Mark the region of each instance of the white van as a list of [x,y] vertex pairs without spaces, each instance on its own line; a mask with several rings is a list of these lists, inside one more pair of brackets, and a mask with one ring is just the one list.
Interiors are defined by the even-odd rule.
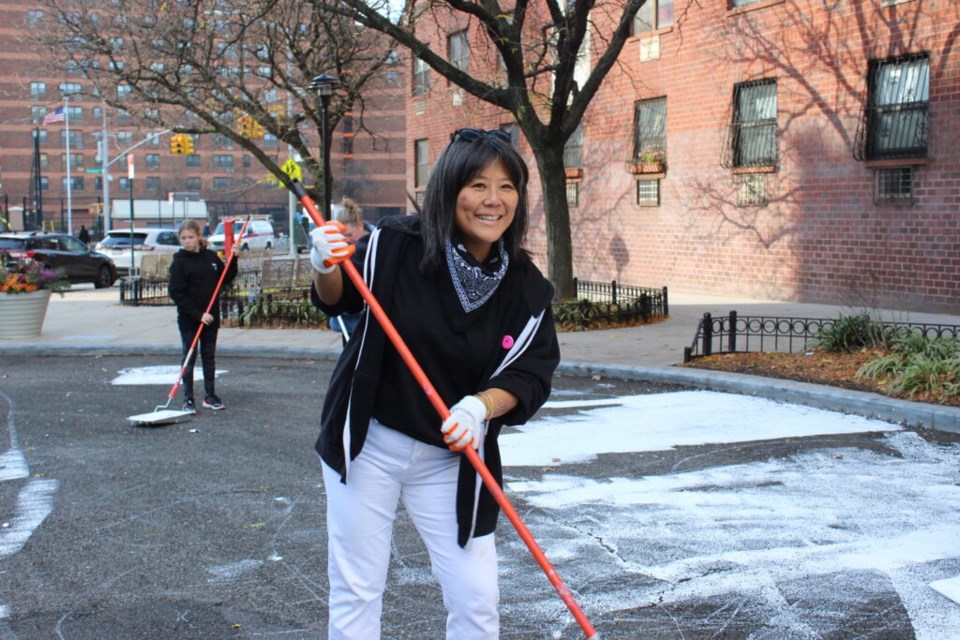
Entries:
[[[119,275],[131,275],[131,256],[133,263],[133,274],[139,274],[144,254],[170,255],[175,254],[180,248],[178,230],[173,228],[135,228],[132,232],[128,229],[117,229],[109,230],[104,238],[96,244],[95,250],[109,256],[114,261]],[[131,253],[131,241],[134,246]]]
[[[242,250],[272,250],[276,243],[273,225],[269,220],[252,219],[247,226],[244,236],[240,242]],[[216,251],[224,250],[225,246],[224,222],[220,222],[208,240],[210,248]],[[234,243],[238,241],[240,231],[243,226],[244,219],[233,220]]]

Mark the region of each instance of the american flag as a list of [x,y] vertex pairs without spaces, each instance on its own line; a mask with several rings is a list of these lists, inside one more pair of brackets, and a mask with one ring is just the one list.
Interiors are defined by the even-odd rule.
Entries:
[[42,121],[42,125],[47,125],[59,122],[63,122],[65,118],[63,106],[59,106],[54,111],[45,115]]

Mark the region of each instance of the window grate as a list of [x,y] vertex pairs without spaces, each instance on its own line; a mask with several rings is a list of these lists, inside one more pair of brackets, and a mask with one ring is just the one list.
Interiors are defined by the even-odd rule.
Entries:
[[737,203],[739,207],[762,206],[768,204],[767,189],[767,174],[744,174],[737,176]]
[[643,179],[637,181],[637,203],[639,206],[652,207],[660,206],[660,185],[661,181],[658,179]]
[[855,140],[854,157],[858,160],[871,160],[926,157],[928,144],[929,72],[929,56],[925,53],[873,61],[869,63],[867,79],[867,101],[860,118]]
[[913,172],[912,167],[899,167],[901,168],[880,169],[876,170],[876,182],[875,201],[880,202],[911,202],[913,197]]
[[738,84],[734,88],[734,108],[733,121],[728,129],[724,146],[725,157],[720,162],[726,168],[739,167],[770,167],[778,165],[777,96],[776,79],[765,79]]

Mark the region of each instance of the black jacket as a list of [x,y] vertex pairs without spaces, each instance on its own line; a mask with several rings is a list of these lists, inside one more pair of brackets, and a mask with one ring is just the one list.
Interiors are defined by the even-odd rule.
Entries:
[[[203,314],[208,306],[225,267],[217,253],[207,248],[195,253],[182,249],[175,254],[170,267],[170,276],[168,294],[177,306],[178,317],[200,322]],[[238,269],[237,260],[231,260],[222,287],[227,287],[235,277]],[[218,304],[213,304],[210,313],[219,320],[220,312]]]
[[[488,305],[498,296],[509,302],[495,318],[497,335],[517,336],[511,350],[491,350],[481,386],[470,393],[495,386],[514,393],[519,402],[515,409],[491,422],[479,453],[498,482],[502,484],[502,469],[497,439],[502,426],[525,423],[549,397],[553,373],[561,358],[550,306],[553,295],[553,287],[528,259],[511,262],[506,275]],[[321,432],[315,447],[324,462],[339,473],[345,483],[349,477],[349,463],[360,454],[381,383],[395,382],[384,381],[381,373],[384,350],[392,348],[389,339],[369,310],[365,308],[360,294],[344,273],[344,293],[338,306],[323,305],[313,290],[313,300],[324,312],[331,315],[364,309],[364,317],[342,354],[331,379],[321,418]],[[374,296],[384,309],[390,309],[397,278],[412,276],[398,272],[398,265],[411,263],[401,257],[407,252],[423,255],[418,216],[407,216],[384,225],[361,241],[354,258]],[[457,497],[458,541],[464,546],[469,538],[488,534],[495,529],[499,507],[485,487],[477,492],[479,477],[464,455],[461,461]],[[448,407],[461,397],[444,397],[440,396]],[[443,322],[435,318],[418,318],[422,323]],[[416,358],[417,345],[407,343]],[[440,418],[434,413],[437,432],[440,425]]]

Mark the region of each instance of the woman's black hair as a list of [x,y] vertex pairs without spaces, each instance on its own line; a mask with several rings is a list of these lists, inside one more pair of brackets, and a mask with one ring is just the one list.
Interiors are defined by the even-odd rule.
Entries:
[[[508,136],[499,131],[470,130],[458,130],[438,158],[429,178],[421,211],[421,233],[424,244],[424,253],[420,268],[433,269],[444,263],[445,241],[452,237],[455,226],[456,203],[460,190],[482,170],[498,159],[502,162],[518,194],[518,200],[513,221],[503,235],[504,247],[510,259],[516,261],[528,259],[529,255],[523,247],[526,237],[529,218],[527,190],[529,173],[526,163],[510,143]],[[461,131],[471,134],[461,135]]]

